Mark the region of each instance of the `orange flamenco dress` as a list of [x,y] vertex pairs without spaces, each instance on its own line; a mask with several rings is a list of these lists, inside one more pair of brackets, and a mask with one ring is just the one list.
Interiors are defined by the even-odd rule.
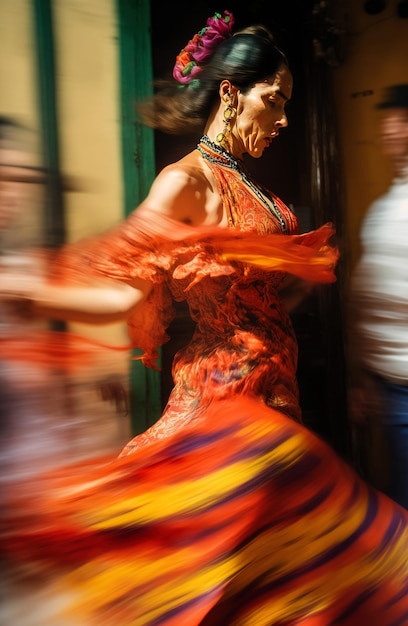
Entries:
[[204,142],[203,146],[230,219],[231,229],[188,227],[158,217],[150,222],[136,214],[94,246],[85,243],[61,254],[59,278],[86,270],[129,281],[140,275],[155,283],[147,302],[128,319],[131,342],[142,348],[145,365],[155,367],[158,346],[166,339],[165,330],[171,319],[173,300],[186,299],[197,328],[191,343],[176,356],[173,371],[175,386],[161,420],[131,441],[117,458],[73,465],[13,488],[2,528],[2,548],[13,562],[26,564],[48,577],[60,600],[52,604],[55,615],[46,622],[51,626],[70,623],[86,626],[341,626],[402,626],[408,622],[408,513],[368,485],[322,441],[301,424],[296,385],[296,341],[290,321],[279,299],[279,289],[287,272],[314,282],[333,282],[338,251],[328,243],[333,232],[330,224],[305,235],[296,234],[296,219],[278,198],[269,195],[270,207],[223,157]]

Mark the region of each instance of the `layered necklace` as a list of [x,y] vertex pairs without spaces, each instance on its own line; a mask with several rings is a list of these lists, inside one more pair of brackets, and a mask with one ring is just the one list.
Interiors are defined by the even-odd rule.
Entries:
[[[231,169],[239,174],[243,182],[252,192],[258,199],[279,222],[284,234],[287,230],[287,225],[274,199],[265,188],[253,182],[243,162],[235,158],[226,150],[222,146],[211,141],[207,135],[201,137],[197,148],[205,160]],[[204,148],[207,147],[210,152]]]

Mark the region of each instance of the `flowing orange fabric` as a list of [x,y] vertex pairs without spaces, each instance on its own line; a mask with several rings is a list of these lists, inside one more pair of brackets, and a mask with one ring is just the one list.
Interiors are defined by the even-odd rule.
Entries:
[[404,626],[408,613],[408,513],[364,483],[330,448],[304,427],[255,399],[239,397],[211,403],[203,420],[193,421],[164,440],[157,440],[134,455],[75,466],[54,473],[9,495],[12,513],[2,531],[2,549],[17,563],[31,562],[31,574],[44,577],[50,600],[47,626],[63,624],[86,626],[177,626],[301,626],[305,624],[361,626]]

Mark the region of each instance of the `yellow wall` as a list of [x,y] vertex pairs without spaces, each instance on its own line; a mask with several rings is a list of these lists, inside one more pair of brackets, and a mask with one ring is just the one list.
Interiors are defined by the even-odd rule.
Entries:
[[59,100],[59,112],[62,152],[61,156],[63,172],[72,180],[74,189],[66,193],[68,238],[74,240],[103,231],[118,221],[122,217],[121,195],[121,178],[118,87],[117,82],[118,72],[116,19],[113,0],[54,0],[55,36],[58,48],[57,61],[57,81]]
[[[122,191],[118,81],[118,54],[115,4],[114,0],[54,0],[55,37],[57,48],[57,63],[58,115],[61,137],[61,167],[73,187],[65,193],[68,241],[73,241],[108,230],[122,218]],[[100,337],[114,343],[127,343],[126,327],[120,323],[105,328],[82,326],[78,329],[89,336]]]
[[384,87],[401,82],[408,83],[408,19],[397,18],[397,0],[387,1],[385,10],[376,15],[368,15],[364,10],[364,1],[334,0],[335,11],[338,24],[346,27],[345,46],[345,62],[333,71],[334,98],[337,116],[342,168],[342,188],[344,192],[346,235],[351,270],[359,255],[359,232],[362,219],[369,205],[378,195],[386,190],[393,177],[389,161],[382,153],[378,142],[379,130],[378,122],[379,114],[374,105],[380,101]]
[[34,130],[38,130],[38,117],[36,87],[36,61],[34,51],[33,33],[31,15],[31,2],[27,0],[1,0],[0,7],[0,114],[17,118],[21,122]]
[[[117,25],[114,0],[55,0],[53,4],[55,33],[58,110],[62,171],[72,185],[72,189],[66,192],[68,237],[71,241],[102,231],[116,223],[122,217],[122,195],[119,121]],[[40,132],[37,96],[37,76],[34,25],[31,0],[0,0],[0,114],[15,116],[34,130]]]
[[[58,116],[62,172],[69,185],[65,195],[68,242],[106,231],[123,217],[118,76],[117,24],[114,0],[53,0]],[[0,113],[16,116],[36,132],[39,138],[41,133],[37,95],[37,77],[34,18],[31,0],[0,0]],[[74,325],[74,329],[111,343],[128,343],[125,324],[114,324],[106,327]],[[126,359],[120,366],[127,369],[128,364]],[[36,156],[41,160],[40,151]]]

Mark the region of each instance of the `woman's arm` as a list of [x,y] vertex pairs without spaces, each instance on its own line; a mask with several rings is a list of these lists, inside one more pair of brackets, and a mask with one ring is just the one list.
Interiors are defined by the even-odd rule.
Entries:
[[37,278],[31,279],[27,276],[11,273],[0,275],[0,295],[6,300],[20,301],[27,304],[31,313],[38,316],[59,320],[80,322],[94,324],[102,324],[124,320],[128,317],[130,311],[143,302],[150,292],[152,284],[146,280],[136,279],[130,284],[111,279],[89,278],[85,283],[76,283],[58,284]]
[[58,286],[45,284],[31,299],[31,309],[35,315],[56,319],[95,324],[102,324],[124,320],[128,317],[130,311],[143,302],[151,290],[152,283],[140,279],[133,281],[132,285],[114,280],[98,281],[85,286],[79,285]]

